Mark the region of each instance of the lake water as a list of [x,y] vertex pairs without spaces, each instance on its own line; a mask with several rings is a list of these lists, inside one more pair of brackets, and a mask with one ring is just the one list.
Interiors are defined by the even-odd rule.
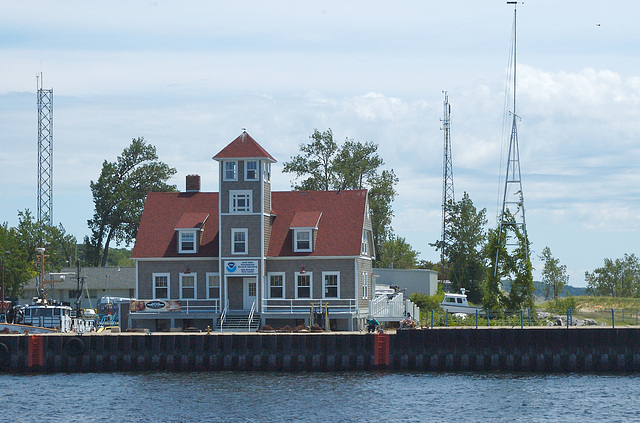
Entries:
[[623,422],[640,421],[640,375],[544,375],[493,373],[471,374],[448,374],[393,372],[310,373],[230,372],[201,373],[144,373],[24,375],[0,375],[1,421],[24,422],[278,422],[447,422],[458,421],[481,422],[554,422]]

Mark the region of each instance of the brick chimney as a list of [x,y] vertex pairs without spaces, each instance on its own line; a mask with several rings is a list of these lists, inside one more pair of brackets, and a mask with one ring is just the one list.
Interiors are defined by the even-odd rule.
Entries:
[[201,186],[200,175],[187,175],[186,178],[186,192],[199,192],[201,188]]

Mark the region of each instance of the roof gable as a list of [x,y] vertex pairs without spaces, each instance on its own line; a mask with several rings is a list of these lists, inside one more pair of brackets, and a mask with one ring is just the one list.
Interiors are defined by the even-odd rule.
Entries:
[[208,215],[216,216],[216,218],[206,219],[206,225],[202,225],[200,241],[195,257],[218,257],[218,193],[191,192],[186,193],[149,192],[147,196],[131,258],[183,257],[178,252],[177,227],[179,230],[181,225],[204,223],[204,218]]
[[243,159],[247,158],[266,159],[272,162],[276,162],[277,161],[244,130],[243,133],[212,158],[215,160],[230,159]]
[[[362,232],[364,227],[364,214],[367,190],[344,190],[342,191],[306,191],[272,192],[272,208],[275,214],[273,220],[268,252],[268,257],[287,256],[359,256],[361,251]],[[315,215],[318,219],[314,251],[309,253],[293,253],[292,228],[300,222],[306,223],[304,227],[315,227],[306,225]],[[320,209],[322,215],[320,219]]]

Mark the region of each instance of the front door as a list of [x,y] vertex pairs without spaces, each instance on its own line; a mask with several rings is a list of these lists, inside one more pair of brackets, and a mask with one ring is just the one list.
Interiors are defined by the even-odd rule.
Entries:
[[243,279],[243,308],[246,310],[251,310],[253,303],[257,301],[257,277],[249,277]]

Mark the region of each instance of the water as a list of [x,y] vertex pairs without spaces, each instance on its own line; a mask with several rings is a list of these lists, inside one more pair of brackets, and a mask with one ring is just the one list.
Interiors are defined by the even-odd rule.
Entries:
[[451,374],[375,372],[329,373],[274,373],[264,372],[170,373],[139,373],[27,375],[0,375],[1,421],[28,422],[295,422],[448,422],[455,421],[484,422],[548,422],[552,421],[575,422],[605,421],[610,422],[640,421],[640,407],[635,406],[640,395],[640,375],[539,375],[494,373],[472,374]]

